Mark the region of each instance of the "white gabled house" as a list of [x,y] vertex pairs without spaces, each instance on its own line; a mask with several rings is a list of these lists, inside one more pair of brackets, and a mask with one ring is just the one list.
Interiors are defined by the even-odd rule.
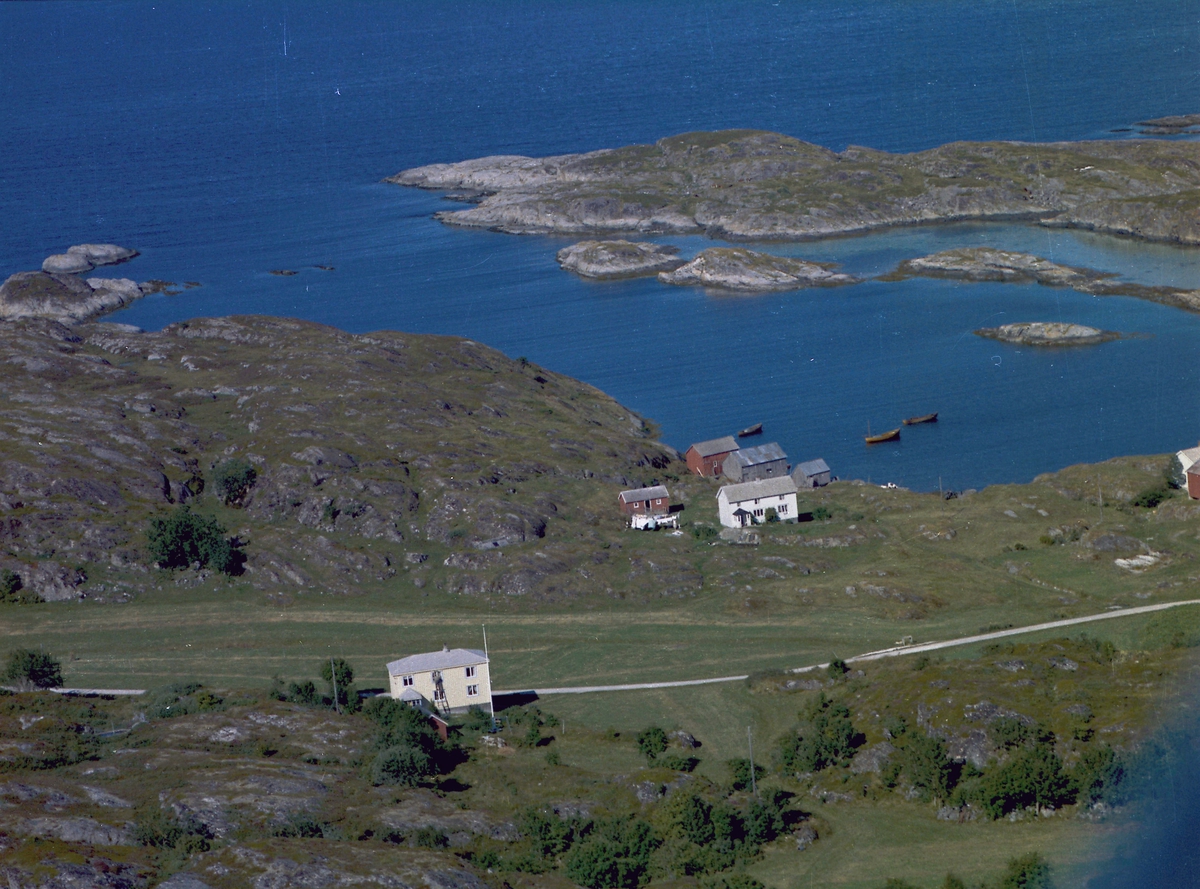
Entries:
[[774,509],[780,521],[794,521],[797,517],[797,485],[789,475],[721,487],[717,496],[720,521],[723,526],[737,528],[765,522],[767,510]]
[[466,649],[448,649],[445,645],[441,651],[413,655],[388,663],[390,697],[435,714],[450,714],[465,713],[473,707],[479,707],[489,714],[493,711],[488,657],[482,651]]

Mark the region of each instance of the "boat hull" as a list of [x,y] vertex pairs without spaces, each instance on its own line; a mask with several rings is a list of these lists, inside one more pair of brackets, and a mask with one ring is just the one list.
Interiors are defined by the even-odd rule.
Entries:
[[900,428],[898,428],[876,435],[870,435],[865,437],[866,444],[874,444],[899,440],[900,436]]
[[903,425],[909,426],[927,423],[933,423],[938,421],[938,412],[921,416],[908,418],[903,420]]
[[738,437],[748,437],[762,434],[763,430],[763,423],[757,423],[738,432]]

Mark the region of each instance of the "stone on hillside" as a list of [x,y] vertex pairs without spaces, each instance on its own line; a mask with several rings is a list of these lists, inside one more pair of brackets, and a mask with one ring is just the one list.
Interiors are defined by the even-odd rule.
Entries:
[[354,457],[335,448],[318,446],[314,445],[292,454],[293,458],[314,466],[326,466],[336,468],[351,469],[358,465]]
[[895,750],[895,746],[886,741],[862,749],[855,753],[850,766],[851,770],[854,774],[871,773],[878,773],[891,755]]
[[93,270],[94,266],[85,255],[67,253],[51,255],[44,260],[42,266],[42,271],[51,274],[77,274]]
[[26,820],[17,827],[17,832],[30,836],[45,839],[55,839],[70,843],[86,843],[92,845],[131,845],[132,841],[126,828],[102,824],[92,819],[80,817],[72,818],[45,817]]
[[676,256],[678,248],[650,243],[621,240],[604,241],[586,240],[559,250],[556,258],[562,268],[585,277],[602,279],[651,275],[661,272],[674,270],[685,262]]
[[158,884],[159,889],[210,889],[209,885],[194,874],[186,873],[176,873],[165,881]]

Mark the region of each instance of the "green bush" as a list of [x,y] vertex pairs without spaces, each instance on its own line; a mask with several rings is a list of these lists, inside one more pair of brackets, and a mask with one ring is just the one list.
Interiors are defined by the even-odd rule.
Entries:
[[826,506],[819,506],[812,510],[813,519],[817,521],[825,521],[832,518],[832,512]]
[[1004,765],[987,775],[982,783],[982,805],[990,817],[998,818],[1028,806],[1042,807],[1047,806],[1059,807],[1074,801],[1076,797],[1075,783],[1065,771],[1061,760],[1054,751],[1051,743],[1037,743],[1033,747],[1023,750]]
[[1038,853],[1033,852],[1010,860],[1004,874],[997,885],[997,889],[1052,889],[1053,885],[1050,876],[1050,866]]
[[664,768],[688,773],[693,772],[700,761],[697,757],[685,755],[671,754],[667,754],[660,757],[657,762],[658,765]]
[[596,823],[592,831],[572,848],[566,863],[567,876],[577,883],[590,889],[636,889],[646,876],[651,854],[657,846],[658,842],[649,824],[636,818],[624,819],[615,818]]
[[1174,495],[1172,491],[1165,483],[1161,482],[1139,492],[1132,500],[1131,504],[1136,507],[1147,508],[1153,508]]
[[0,603],[13,604],[29,604],[42,602],[42,597],[31,591],[24,590],[24,584],[19,574],[8,569],[2,569],[0,573]]
[[945,800],[956,783],[954,765],[948,758],[945,743],[939,738],[923,733],[910,732],[905,735],[899,747],[898,765],[916,789],[936,800]]
[[637,734],[635,739],[639,750],[646,757],[648,761],[652,762],[667,749],[667,734],[661,727],[652,726]]
[[161,568],[170,569],[186,568],[195,563],[228,574],[237,573],[242,561],[241,555],[226,536],[226,530],[215,520],[192,513],[187,505],[180,505],[165,518],[154,518],[150,522],[147,534],[151,555]]
[[785,774],[820,771],[828,767],[847,764],[864,737],[852,725],[850,710],[844,705],[827,699],[823,693],[801,715],[801,725],[797,731],[783,738],[779,747],[780,763]]
[[256,469],[247,461],[235,458],[224,461],[214,468],[213,478],[218,494],[226,505],[240,505],[255,484],[257,477]]
[[33,649],[19,649],[10,653],[4,676],[5,681],[21,686],[27,685],[37,688],[61,687],[63,683],[61,664],[56,658],[46,652]]
[[148,718],[159,719],[188,715],[199,711],[201,707],[196,695],[203,687],[196,683],[176,683],[153,689],[147,695],[145,702],[145,712]]
[[751,789],[765,774],[765,769],[755,763],[751,769],[751,761],[747,758],[735,758],[725,761],[731,773],[732,787],[736,790],[744,790]]
[[156,805],[150,805],[141,809],[136,813],[132,833],[134,841],[140,845],[161,849],[175,849],[190,855],[208,850],[212,834],[205,826],[193,818],[180,819],[164,811]]
[[407,745],[398,745],[386,749],[377,755],[372,763],[371,772],[372,783],[376,785],[396,785],[414,787],[419,785],[422,780],[437,773],[432,757],[420,748]]
[[420,828],[414,833],[413,838],[415,845],[422,848],[433,849],[440,849],[447,848],[449,844],[447,835],[443,830],[430,826]]
[[850,669],[845,660],[835,656],[831,660],[826,669],[827,674],[831,679],[838,680],[842,679]]
[[694,524],[690,526],[690,532],[695,539],[704,542],[711,541],[719,536],[719,532],[715,527],[708,525],[700,525]]
[[307,680],[299,683],[295,682],[290,683],[284,699],[290,702],[311,706],[324,703],[322,696],[318,693],[314,681]]
[[283,823],[276,825],[272,831],[274,837],[312,839],[329,838],[330,827],[327,823],[317,821],[309,813],[301,812],[290,815]]
[[765,510],[764,519],[766,523],[778,523],[780,519],[777,511],[774,507],[770,507]]

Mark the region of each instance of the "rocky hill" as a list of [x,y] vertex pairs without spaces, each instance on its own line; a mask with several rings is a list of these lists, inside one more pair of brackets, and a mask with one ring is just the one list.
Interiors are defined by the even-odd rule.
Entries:
[[722,239],[804,239],[924,222],[1014,218],[1184,244],[1200,244],[1200,150],[1194,142],[1135,140],[1060,143],[958,142],[911,154],[894,154],[853,145],[840,153],[776,133],[748,130],[687,133],[644,145],[543,158],[500,156],[405,170],[387,180],[402,185],[457,191],[478,201],[478,207],[437,214],[447,224],[491,228],[514,233],[701,232]]
[[235,510],[220,510],[247,553],[246,577],[262,589],[345,591],[422,564],[429,544],[457,552],[464,567],[494,564],[488,583],[507,593],[546,593],[552,575],[570,571],[581,553],[561,553],[554,559],[506,558],[506,547],[542,537],[559,512],[597,495],[607,504],[612,491],[655,478],[677,458],[643,420],[594,388],[466,340],[398,334],[351,335],[314,324],[266,318],[225,318],[176,324],[156,334],[106,322],[69,327],[43,318],[0,325],[0,364],[7,368],[0,434],[0,567],[20,574],[26,587],[47,600],[77,597],[87,581],[92,597],[122,597],[162,581],[146,549],[145,523],[182,503],[215,508],[219,500],[202,492],[216,465],[233,458],[255,466],[256,482]]

